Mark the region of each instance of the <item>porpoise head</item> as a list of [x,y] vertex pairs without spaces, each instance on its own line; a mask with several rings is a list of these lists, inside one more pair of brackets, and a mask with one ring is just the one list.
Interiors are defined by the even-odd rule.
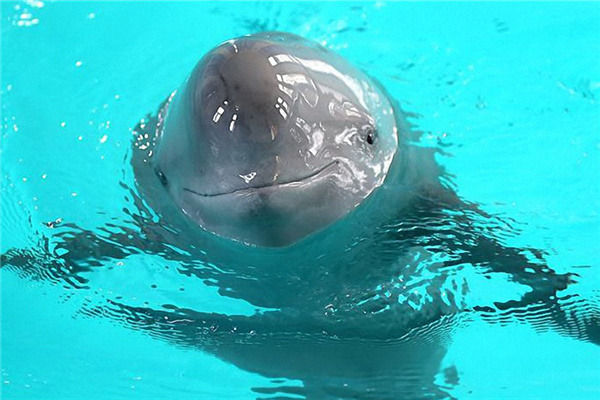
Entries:
[[170,102],[151,162],[158,178],[180,210],[190,219],[208,231],[252,245],[273,247],[289,245],[329,225],[347,215],[383,183],[398,146],[397,127],[390,102],[369,77],[339,56],[321,46],[294,35],[276,32],[269,32],[242,37],[223,43],[203,57]]

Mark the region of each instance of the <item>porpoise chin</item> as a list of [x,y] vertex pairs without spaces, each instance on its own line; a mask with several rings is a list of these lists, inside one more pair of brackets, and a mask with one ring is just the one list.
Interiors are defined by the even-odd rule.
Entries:
[[155,184],[168,193],[167,197],[185,217],[210,232],[251,245],[267,247],[288,246],[334,223],[347,215],[383,184],[398,149],[396,118],[388,97],[366,74],[335,53],[315,43],[289,33],[265,32],[230,40],[209,51],[198,63],[181,87],[173,93],[163,108],[163,119],[154,139],[152,154],[148,161],[155,174]]

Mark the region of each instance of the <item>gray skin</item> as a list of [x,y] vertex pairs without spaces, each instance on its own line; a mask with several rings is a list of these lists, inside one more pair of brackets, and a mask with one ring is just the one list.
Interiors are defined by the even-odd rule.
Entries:
[[[136,177],[146,199],[157,209],[164,208],[163,202],[169,201],[192,221],[206,230],[251,245],[272,247],[290,245],[346,216],[384,182],[398,148],[398,130],[393,109],[387,97],[367,75],[324,47],[289,33],[266,32],[230,40],[213,49],[202,58],[183,85],[170,97],[161,113],[164,117],[154,138],[140,137],[136,144],[143,155],[141,163],[133,163]],[[168,193],[168,199],[159,193],[155,186],[163,186]]]

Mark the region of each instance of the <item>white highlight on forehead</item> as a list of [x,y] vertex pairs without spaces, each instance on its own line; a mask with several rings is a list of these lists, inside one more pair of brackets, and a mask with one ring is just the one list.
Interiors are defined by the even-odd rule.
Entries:
[[365,95],[363,88],[360,83],[348,76],[341,73],[335,68],[329,64],[325,62],[318,60],[308,60],[304,59],[296,58],[303,66],[318,73],[322,73],[331,75],[335,77],[346,84],[354,93],[356,93],[359,100],[364,108],[368,108],[364,101]]
[[309,135],[311,132],[311,126],[304,120],[302,118],[296,117],[296,120],[295,125],[307,135]]
[[285,101],[280,97],[278,97],[277,102],[277,104],[275,104],[275,108],[278,109],[280,113],[284,119],[287,119],[289,111],[289,106],[286,101]]
[[300,84],[305,83],[309,83],[308,79],[307,79],[306,75],[302,74],[283,74],[281,75],[277,74],[277,79],[287,84],[292,85]]
[[255,177],[257,174],[258,173],[253,171],[245,175],[237,175],[244,180],[246,184],[250,183]]
[[230,43],[234,49],[235,53],[238,53],[239,52],[238,48],[236,44],[236,40],[234,39],[231,40],[225,43]]
[[286,101],[285,101],[280,97],[278,97],[277,100],[278,103],[282,105],[285,110],[289,112],[289,106]]
[[[304,67],[317,73],[328,74],[340,80],[352,90],[357,96],[361,106],[365,108],[368,108],[365,102],[366,98],[365,90],[369,91],[368,85],[364,82],[357,81],[349,76],[342,73],[331,65],[323,61],[303,59],[298,57],[287,54],[280,54],[268,57],[269,63],[274,66],[280,63],[288,62],[302,65]],[[293,85],[299,83],[309,83],[305,74],[285,74],[281,75],[277,74],[277,81]]]
[[314,156],[316,156],[320,148],[322,147],[324,139],[324,133],[323,131],[319,129],[315,129],[313,134],[311,136],[311,147],[307,150]]
[[285,94],[291,98],[293,98],[293,90],[286,87],[281,84],[278,84],[278,87],[281,92]]
[[354,128],[345,128],[343,131],[336,135],[335,134],[334,140],[337,145],[344,143],[348,145],[352,146],[353,144],[351,140],[351,136],[356,133],[356,129]]
[[358,109],[352,105],[348,105],[345,110],[346,115],[349,117],[360,117],[361,115]]
[[277,155],[275,157],[276,166],[276,170],[272,181],[275,182],[279,176],[280,170],[280,157],[281,156]]
[[237,114],[235,114],[232,116],[232,120],[230,122],[229,128],[230,132],[233,132],[235,125],[235,123],[237,119]]
[[278,54],[280,55],[270,56],[268,60],[272,67],[273,66],[277,65],[277,64],[285,62],[293,62],[294,60],[290,55],[284,54]]
[[217,123],[224,112],[225,110],[223,107],[219,106],[213,117],[213,121],[216,123]]

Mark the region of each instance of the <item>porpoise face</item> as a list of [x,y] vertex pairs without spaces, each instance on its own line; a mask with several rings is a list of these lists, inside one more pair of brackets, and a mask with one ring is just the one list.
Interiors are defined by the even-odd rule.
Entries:
[[287,246],[343,218],[383,183],[398,146],[397,130],[392,108],[387,98],[365,74],[331,51],[297,36],[278,32],[271,32],[247,36],[225,42],[202,58],[186,81],[169,102],[162,130],[157,139],[156,150],[151,162],[159,179],[182,212],[205,229],[222,236],[258,246]]

